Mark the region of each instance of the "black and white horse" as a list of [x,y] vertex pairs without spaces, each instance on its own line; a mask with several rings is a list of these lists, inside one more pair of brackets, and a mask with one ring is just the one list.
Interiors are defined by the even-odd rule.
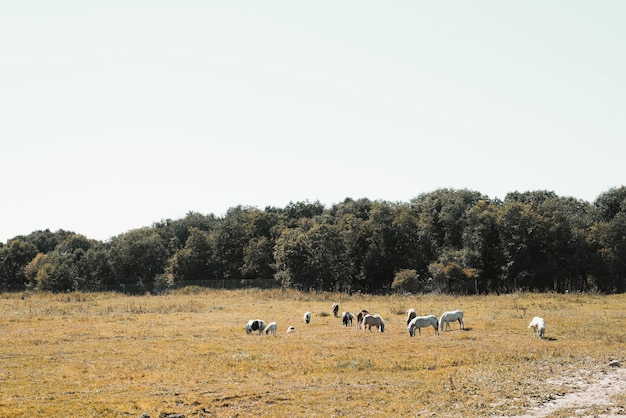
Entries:
[[247,322],[245,329],[247,334],[251,334],[253,332],[258,331],[260,336],[261,335],[266,327],[266,325],[264,321],[259,319],[252,319]]
[[350,327],[352,326],[353,319],[354,317],[352,313],[348,312],[343,312],[342,315],[342,322],[343,326]]

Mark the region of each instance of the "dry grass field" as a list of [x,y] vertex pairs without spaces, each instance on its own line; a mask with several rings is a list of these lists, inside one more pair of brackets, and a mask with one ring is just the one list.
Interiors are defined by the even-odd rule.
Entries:
[[[161,296],[128,296],[111,293],[30,294],[0,294],[0,416],[90,417],[119,416],[141,417],[268,416],[288,417],[512,416],[529,414],[535,416],[626,415],[626,398],[623,391],[606,395],[604,401],[572,408],[565,404],[542,413],[537,407],[579,391],[624,368],[626,335],[626,295],[544,294],[457,297],[442,295],[406,296],[369,296],[272,290],[221,291],[187,288]],[[439,314],[448,309],[464,310],[466,331],[453,324],[451,331],[435,336],[432,328],[422,330],[422,336],[409,337],[403,312],[412,307],[420,314]],[[372,333],[345,327],[330,312],[333,301],[339,303],[341,311],[357,312],[364,308],[380,314],[386,321],[385,333]],[[243,328],[251,317],[278,322],[277,336],[247,335]],[[547,320],[546,340],[535,339],[525,326],[536,314]],[[311,311],[314,317],[308,326],[302,319],[304,311]],[[607,366],[611,360],[620,360],[622,367]],[[295,333],[285,333],[290,324],[295,327]]]

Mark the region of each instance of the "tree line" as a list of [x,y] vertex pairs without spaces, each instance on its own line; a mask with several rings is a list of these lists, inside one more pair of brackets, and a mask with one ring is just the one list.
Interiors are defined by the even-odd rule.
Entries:
[[0,291],[35,290],[61,292],[135,289],[139,291],[159,292],[181,284],[200,282],[207,284],[230,283],[237,287],[273,285],[308,290],[379,293],[392,292],[441,292],[463,294],[501,293],[517,291],[596,291],[605,293],[624,292],[626,272],[626,186],[605,191],[593,202],[558,196],[552,191],[512,192],[501,201],[470,190],[442,189],[420,195],[408,202],[394,202],[347,199],[328,208],[318,202],[295,202],[281,208],[232,207],[223,217],[190,212],[182,219],[158,221],[149,227],[134,229],[105,241],[92,240],[76,232],[46,230],[15,237],[0,245]]

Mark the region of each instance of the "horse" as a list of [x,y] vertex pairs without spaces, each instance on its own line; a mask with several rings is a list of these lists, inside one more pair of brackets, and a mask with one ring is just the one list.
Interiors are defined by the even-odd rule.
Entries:
[[311,312],[306,312],[303,317],[304,320],[306,324],[310,323],[311,319]]
[[534,317],[530,323],[529,322],[528,329],[533,328],[533,335],[542,339],[545,338],[546,322],[543,318],[539,317]]
[[265,334],[268,335],[272,334],[275,335],[276,333],[277,326],[276,322],[270,322],[265,329]]
[[460,325],[460,330],[464,329],[463,311],[459,310],[449,311],[443,313],[440,318],[439,322],[439,326],[441,331],[445,331],[445,327],[447,324],[447,329],[450,330],[450,322],[458,321]]
[[412,319],[416,317],[416,313],[414,309],[410,308],[406,313],[406,319],[407,327],[408,325]]
[[338,313],[339,305],[337,303],[333,303],[332,308],[332,312],[334,316],[334,317],[338,317]]
[[421,336],[421,327],[425,327],[432,326],[435,331],[435,335],[438,335],[439,332],[437,316],[433,315],[426,316],[417,316],[411,320],[407,328],[410,336],[414,338],[415,332],[416,327],[420,336]]
[[372,326],[375,326],[380,332],[384,332],[385,325],[384,321],[380,315],[376,314],[372,315],[368,314],[362,318],[363,328],[365,332],[368,328],[371,333]]
[[366,310],[361,310],[357,315],[357,323],[356,325],[357,329],[360,329],[360,327],[363,317],[370,313]]
[[350,326],[351,328],[353,320],[354,317],[352,313],[348,312],[343,312],[342,315],[342,324],[347,327]]
[[259,319],[252,319],[247,322],[245,329],[247,334],[251,334],[252,332],[257,331],[259,332],[259,335],[261,335],[263,331],[266,327],[266,325],[264,321]]

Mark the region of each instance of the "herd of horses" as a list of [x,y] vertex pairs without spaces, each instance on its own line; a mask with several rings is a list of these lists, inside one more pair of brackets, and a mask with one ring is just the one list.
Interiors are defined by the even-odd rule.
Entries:
[[[415,309],[409,309],[406,313],[406,319],[407,329],[410,336],[414,338],[416,330],[421,337],[421,328],[433,327],[435,335],[439,335],[441,331],[451,330],[450,323],[458,322],[461,331],[465,329],[463,311],[459,310],[446,311],[438,318],[434,315],[429,315],[417,316]],[[372,332],[373,327],[379,332],[384,332],[385,328],[385,323],[382,317],[378,314],[372,314],[367,310],[363,309],[356,316],[356,328]],[[250,319],[245,327],[247,335],[257,331],[261,336],[264,332],[267,335],[276,334],[277,322],[271,322],[267,325],[263,320],[257,319]],[[540,317],[534,317],[527,327],[533,330],[533,334],[541,339],[545,338],[546,323],[544,319]],[[350,312],[342,312],[342,325],[346,327],[352,327],[355,316]],[[304,322],[308,325],[311,321],[312,316],[311,312],[306,312],[303,317]],[[335,302],[331,308],[334,317],[338,317],[339,305]],[[290,326],[287,330],[289,334],[294,331],[294,327]]]

